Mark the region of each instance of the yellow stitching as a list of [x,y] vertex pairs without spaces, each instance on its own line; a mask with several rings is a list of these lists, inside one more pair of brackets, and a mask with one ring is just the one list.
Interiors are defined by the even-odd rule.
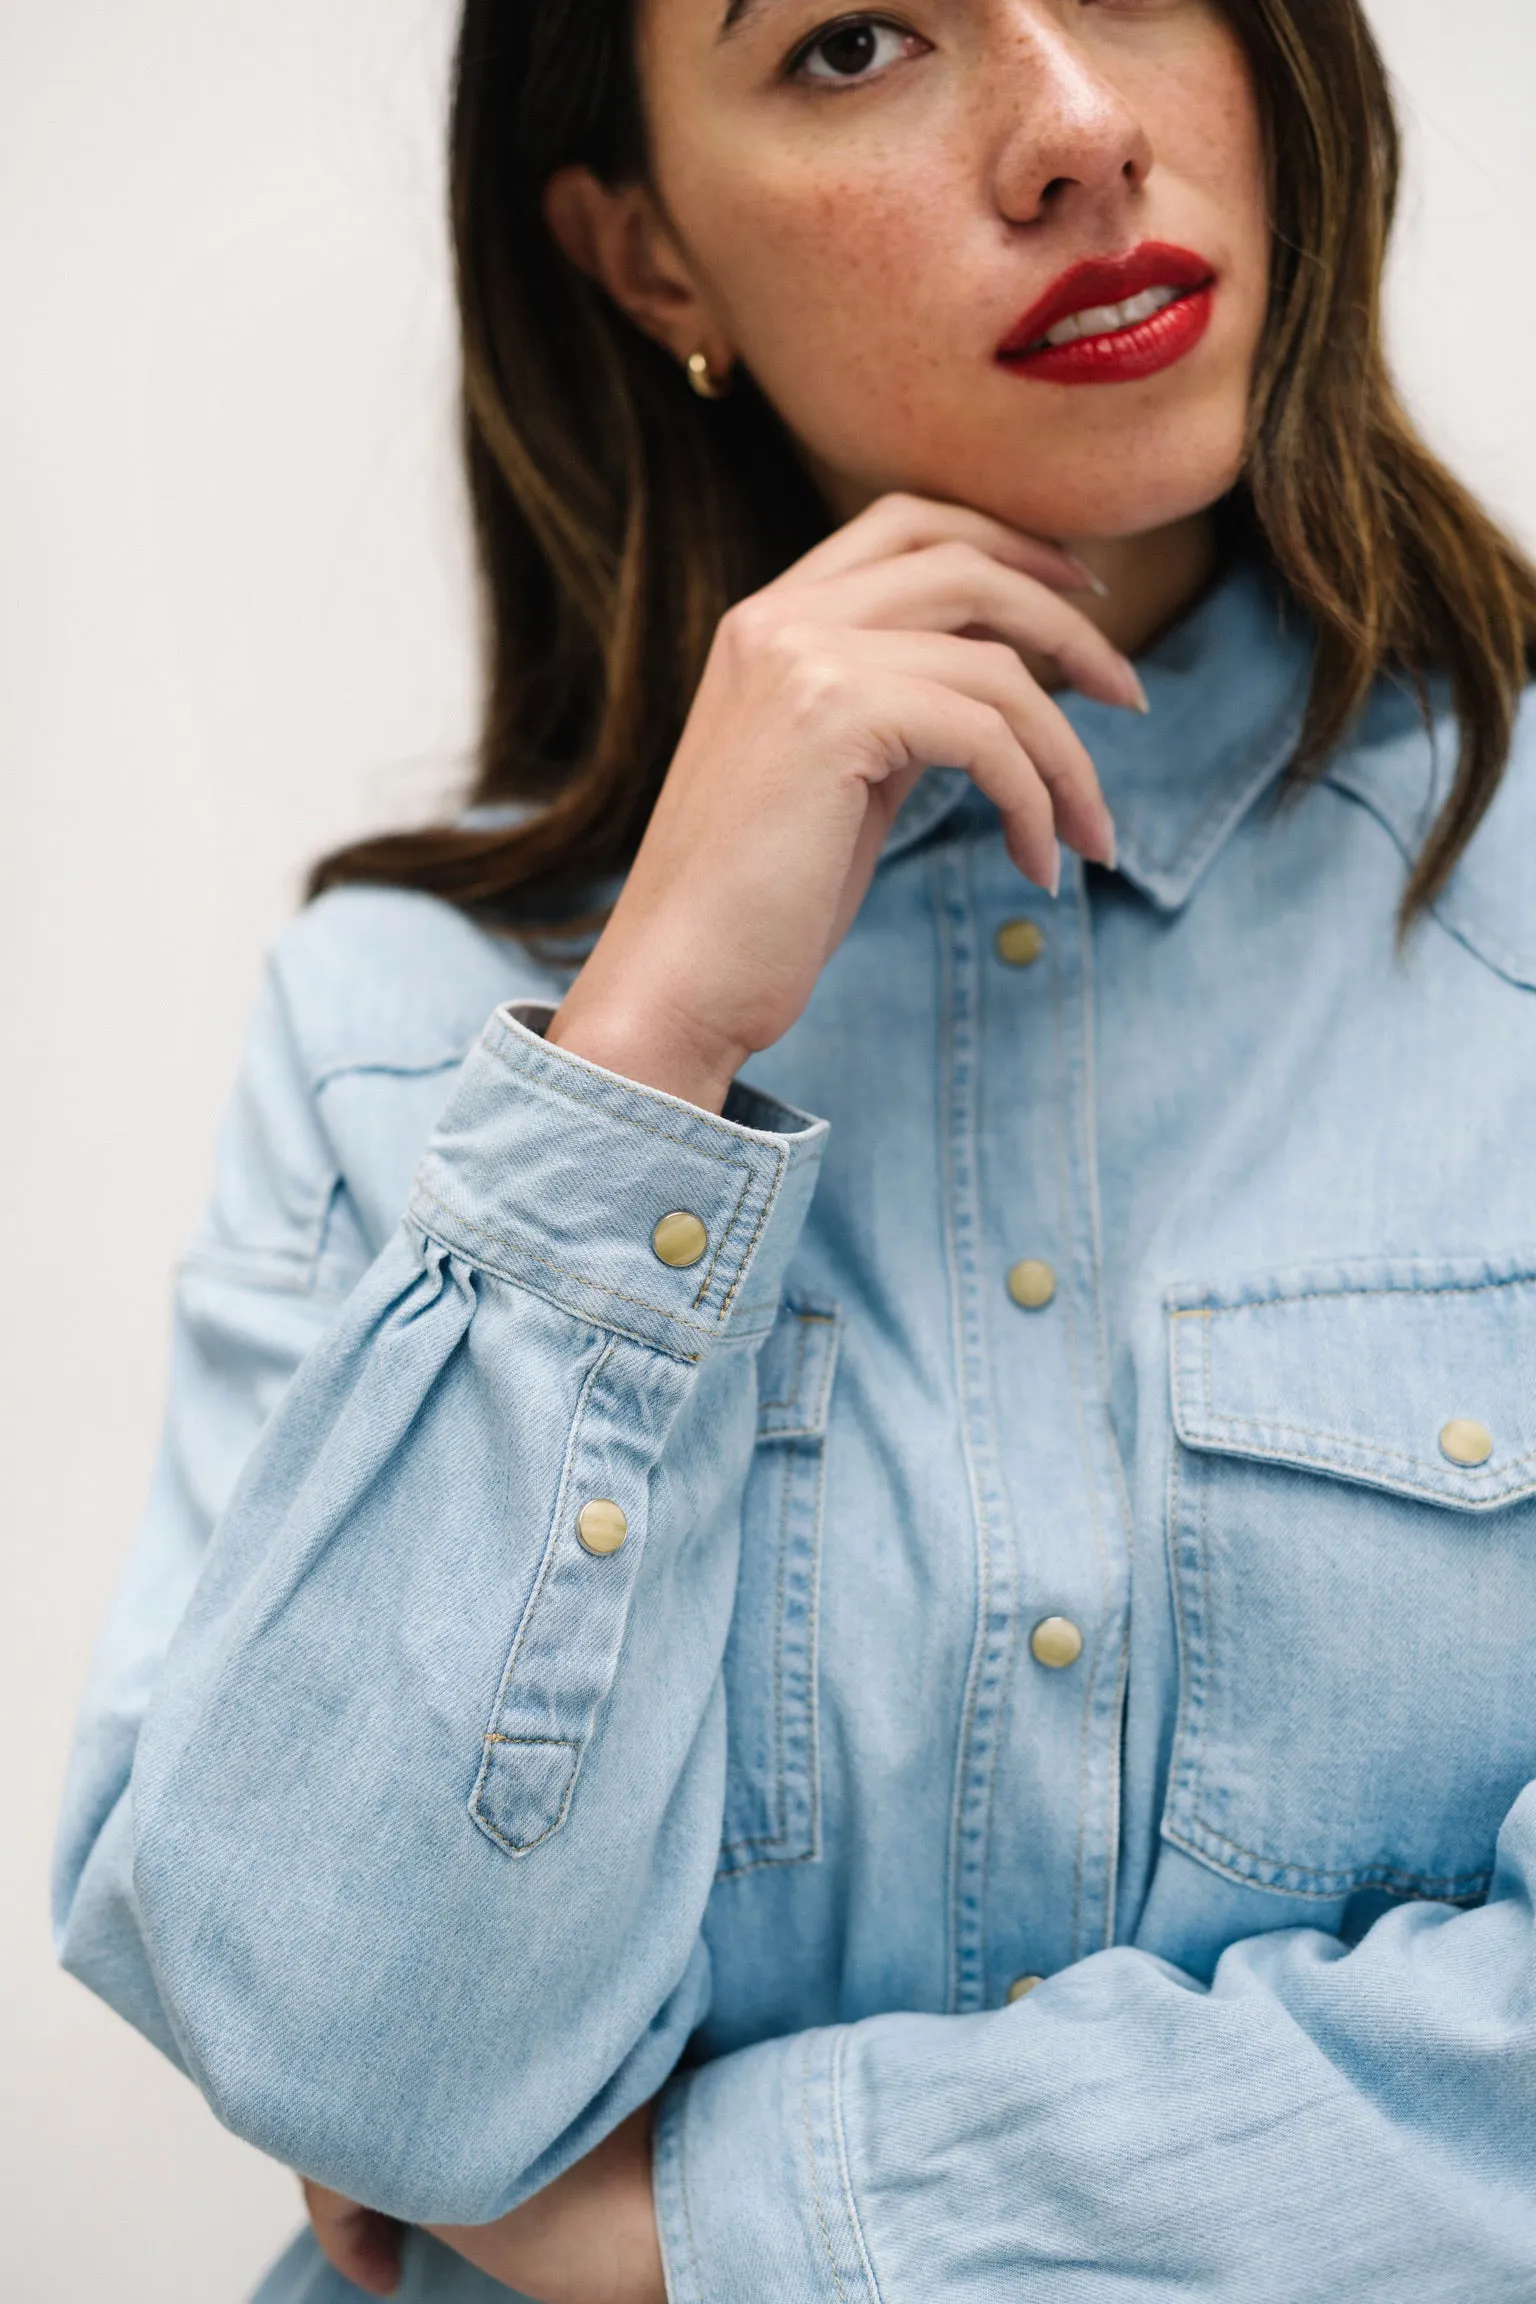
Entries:
[[[1296,1438],[1404,1466],[1447,1480],[1452,1476],[1449,1469],[1443,1472],[1432,1459],[1420,1458],[1383,1445],[1314,1427],[1303,1427],[1268,1418],[1227,1415],[1210,1408],[1207,1412],[1209,1423],[1239,1430],[1292,1435]],[[1483,1467],[1455,1467],[1460,1476],[1480,1479],[1486,1484],[1536,1462],[1536,1451],[1528,1451]],[[1252,1441],[1245,1452],[1266,1461],[1327,1465],[1328,1460],[1320,1455],[1263,1447]],[[1441,1494],[1441,1490],[1416,1492]]]
[[[1213,1408],[1211,1364],[1210,1325],[1204,1331],[1203,1362],[1206,1418],[1209,1423],[1238,1429],[1279,1434],[1288,1433],[1298,1440],[1330,1445],[1335,1448],[1408,1466],[1444,1479],[1448,1478],[1434,1462],[1376,1442],[1335,1433],[1323,1428],[1302,1426],[1271,1417],[1230,1415]],[[1486,1468],[1461,1468],[1469,1475],[1490,1482],[1536,1460],[1536,1451],[1529,1451]],[[1250,1451],[1263,1460],[1290,1461],[1283,1450],[1263,1448],[1253,1443]],[[1182,1404],[1182,1388],[1177,1356],[1174,1362],[1175,1388]],[[1308,1455],[1307,1463],[1323,1463],[1323,1458]]]
[[[1315,1471],[1366,1484],[1374,1471],[1387,1485],[1387,1494],[1446,1507],[1458,1500],[1465,1510],[1480,1511],[1523,1501],[1536,1491],[1536,1482],[1528,1480],[1506,1488],[1487,1490],[1475,1497],[1458,1497],[1448,1474],[1438,1487],[1413,1482],[1383,1466],[1348,1466],[1320,1455],[1303,1456],[1284,1449],[1266,1449],[1250,1443],[1241,1448],[1212,1446],[1209,1453],[1236,1453],[1242,1460]],[[1531,1465],[1532,1457],[1514,1459],[1510,1469]],[[1196,1443],[1183,1442],[1196,1453],[1204,1453]],[[1431,1464],[1420,1468],[1436,1472]]]
[[[694,1300],[695,1308],[701,1302],[720,1256],[739,1219],[748,1191],[758,1179],[755,1162],[749,1157],[712,1151],[647,1121],[613,1111],[599,1099],[580,1095],[571,1088],[554,1084],[547,1080],[536,1065],[528,1061],[524,1052],[507,1048],[487,1038],[481,1043],[487,1051],[515,1074],[525,1078],[536,1090],[571,1102],[604,1118],[654,1136],[659,1140],[671,1142],[687,1152],[745,1173],[743,1185],[703,1284]],[[774,1170],[765,1205],[745,1251],[738,1261],[736,1274],[721,1306],[720,1319],[726,1316],[779,1191],[783,1174],[790,1157],[790,1146],[753,1145],[750,1149],[773,1161]],[[499,1239],[503,1236],[480,1233],[481,1237]],[[446,1206],[431,1195],[438,1206]],[[797,1131],[796,1134],[809,1134],[813,1131]],[[641,1302],[645,1299],[626,1299]]]
[[[1072,1902],[1072,1939],[1075,1951],[1080,1951],[1085,1848],[1089,1827],[1086,1792],[1092,1750],[1091,1737],[1099,1661],[1103,1650],[1103,1621],[1110,1611],[1110,1572],[1106,1541],[1099,1511],[1093,1453],[1083,1411],[1083,1381],[1078,1350],[1075,1273],[1069,1270],[1062,1299],[1074,1415],[1086,1485],[1089,1512],[1100,1572],[1100,1624],[1094,1628],[1082,1685],[1078,1792],[1079,1808],[1074,1854]],[[1071,1266],[1076,1265],[1068,1127],[1071,1114],[1063,958],[1059,949],[1052,953],[1051,1008],[1061,1119],[1057,1131],[1058,1153],[1056,1165],[1062,1238]],[[1105,1834],[1106,1852],[1114,1834]]]
[[818,2221],[838,2295],[846,2303],[846,2291],[839,2272],[830,2234],[822,2204],[809,2113],[809,2041],[802,2050],[802,2119],[811,2187]]
[[[416,1216],[412,1220],[425,1236],[450,1254],[471,1256],[475,1270],[502,1280],[567,1317],[597,1329],[603,1335],[631,1341],[649,1351],[659,1352],[685,1366],[698,1367],[704,1356],[702,1350],[684,1352],[679,1343],[658,1342],[655,1337],[623,1325],[618,1319],[596,1314],[580,1314],[562,1302],[557,1295],[539,1289],[532,1277],[474,1258],[474,1252],[455,1239],[447,1238]],[[757,1331],[745,1329],[721,1341],[718,1350],[751,1344]],[[579,1275],[567,1275],[583,1285]]]
[[[811,1435],[812,1446],[797,1448],[782,1464],[774,1636],[774,1664],[777,1831],[763,1835],[745,1835],[721,1844],[715,1878],[770,1865],[808,1861],[815,1857],[819,1823],[819,1720],[816,1701],[817,1621],[819,1610],[819,1567],[824,1506],[825,1448],[822,1436]],[[783,1750],[784,1699],[782,1682],[783,1664],[784,1585],[791,1500],[804,1486],[815,1486],[814,1539],[809,1549],[815,1572],[815,1590],[807,1600],[806,1631],[807,1802],[811,1819],[808,1848],[799,1855],[780,1856],[769,1853],[744,1864],[727,1865],[723,1860],[748,1849],[775,1850],[791,1846],[786,1807]],[[797,1468],[809,1472],[809,1479],[797,1479]]]
[[571,1771],[559,1813],[536,1838],[522,1843],[514,1841],[501,1831],[481,1803],[488,1777],[490,1754],[485,1754],[470,1805],[470,1810],[478,1825],[513,1857],[525,1855],[554,1835],[563,1825],[569,1811],[579,1768],[579,1747],[571,1747],[577,1754],[578,1766]]
[[787,1544],[790,1500],[793,1490],[794,1460],[780,1455],[781,1496],[778,1517],[777,1570],[775,1591],[773,1688],[774,1692],[775,1804],[778,1829],[764,1835],[745,1835],[721,1846],[721,1858],[739,1849],[756,1848],[772,1849],[784,1846],[788,1840],[784,1794],[782,1654],[783,1648],[784,1569]]
[[736,1273],[722,1301],[720,1312],[721,1320],[725,1318],[757,1247],[780,1192],[783,1178],[788,1166],[788,1150],[779,1159],[773,1180],[747,1246],[738,1259]]
[[793,1378],[783,1399],[759,1400],[759,1412],[789,1409],[797,1403],[802,1380],[808,1340],[807,1329],[800,1315],[786,1307],[787,1315],[796,1321],[796,1346]]
[[809,1853],[814,1856],[820,1848],[820,1731],[819,1702],[820,1574],[824,1535],[827,1470],[827,1451],[823,1442],[816,1447],[816,1493],[814,1511],[814,1540],[811,1550],[810,1588],[807,1599],[806,1657],[806,1767],[809,1819]]
[[492,1709],[492,1722],[498,1721],[504,1710],[517,1661],[559,1548],[565,1508],[580,1432],[599,1376],[615,1352],[616,1344],[610,1340],[596,1355],[584,1379],[572,1411],[572,1417],[545,1544],[532,1590],[516,1625]]
[[[960,995],[960,972],[967,937],[973,937],[973,922],[963,881],[964,859],[936,851],[929,864],[941,983],[941,1078],[944,1096],[942,1151],[943,1223],[955,1381],[962,1410],[960,1433],[977,1555],[976,1607],[963,1692],[963,1711],[950,1809],[946,1891],[947,1960],[951,2003],[960,1998],[962,1964],[960,1903],[967,1786],[992,1585],[992,1528],[981,1498],[976,1465],[973,1412],[966,1369],[965,1312],[966,1281],[960,1271],[955,1224],[955,1101],[957,1094],[956,1009]],[[951,893],[950,882],[961,882],[958,893]]]
[[[801,1323],[801,1346],[808,1341],[806,1332],[810,1325],[826,1325],[835,1332],[824,1353],[818,1396],[814,1406],[802,1409],[799,1422],[764,1427],[760,1420],[765,1413],[784,1412],[798,1407],[798,1397],[759,1402],[758,1444],[779,1440],[820,1438],[824,1434],[828,1400],[837,1357],[837,1331],[840,1315],[836,1312],[803,1312],[791,1310],[791,1316]],[[797,1365],[794,1391],[797,1396],[803,1373]]]
[[1102,1945],[1114,1943],[1120,1855],[1117,1822],[1122,1789],[1124,1722],[1130,1655],[1130,1592],[1135,1563],[1135,1535],[1118,1439],[1111,1412],[1107,1328],[1104,1305],[1101,1213],[1098,1184],[1094,1043],[1095,991],[1091,901],[1085,883],[1077,921],[1081,1047],[1083,1158],[1091,1250],[1092,1298],[1097,1385],[1096,1404],[1102,1447],[1124,1542],[1121,1598],[1118,1607],[1120,1629],[1108,1751],[1109,1789],[1104,1811],[1107,1819]]
[[1170,1564],[1175,1623],[1178,1672],[1178,1698],[1174,1739],[1170,1759],[1169,1786],[1164,1805],[1164,1821],[1175,1799],[1185,1790],[1192,1766],[1198,1778],[1198,1765],[1191,1756],[1194,1741],[1192,1684],[1194,1676],[1185,1601],[1186,1572],[1182,1564],[1180,1454],[1177,1447],[1170,1452],[1167,1510],[1172,1556]]
[[[816,1852],[813,1846],[800,1853],[790,1856],[763,1856],[746,1863],[719,1864],[714,1876],[716,1883],[771,1867],[779,1869],[816,1860]],[[720,1851],[722,1857],[729,1855],[736,1849],[758,1844],[745,1840],[732,1843]]]
[[[1269,1417],[1229,1415],[1212,1407],[1211,1321],[1217,1312],[1209,1308],[1170,1315],[1173,1319],[1199,1318],[1207,1322],[1203,1338],[1204,1413],[1207,1423],[1235,1429],[1292,1435],[1297,1439],[1407,1466],[1447,1482],[1452,1476],[1427,1459],[1371,1441]],[[1483,1468],[1461,1468],[1467,1476],[1476,1476],[1488,1484],[1536,1461],[1536,1449]],[[1486,1288],[1531,1285],[1524,1280],[1475,1284],[1468,1288],[1443,1291],[1395,1290],[1321,1292],[1324,1299],[1336,1295],[1421,1295],[1445,1293],[1477,1293]],[[1176,1403],[1176,1424],[1187,1420],[1181,1355],[1171,1354],[1171,1370]],[[1294,1462],[1296,1456],[1250,1443],[1250,1453],[1261,1460]],[[1222,1313],[1261,1309],[1308,1300],[1300,1298],[1270,1299],[1264,1306],[1215,1308]],[[1443,1499],[1443,1487],[1407,1491],[1430,1500]],[[1325,1466],[1325,1458],[1309,1453],[1303,1461]]]
[[1493,1876],[1490,1870],[1468,1875],[1431,1876],[1380,1865],[1336,1872],[1248,1850],[1196,1817],[1193,1826],[1220,1846],[1271,1871],[1296,1873],[1312,1880],[1339,1883],[1333,1887],[1282,1887],[1274,1883],[1259,1882],[1202,1848],[1197,1840],[1182,1837],[1174,1827],[1165,1823],[1162,1835],[1189,1855],[1247,1886],[1265,1886],[1274,1892],[1312,1900],[1333,1901],[1360,1889],[1375,1887],[1392,1894],[1433,1893],[1457,1901],[1483,1893]]
[[[1186,1573],[1179,1557],[1179,1457],[1176,1449],[1170,1459],[1169,1522],[1175,1548],[1173,1590],[1181,1656],[1181,1691],[1170,1771],[1170,1787],[1161,1828],[1164,1837],[1188,1854],[1246,1886],[1269,1886],[1275,1892],[1317,1901],[1333,1901],[1355,1889],[1377,1887],[1388,1893],[1437,1893],[1454,1900],[1479,1894],[1492,1874],[1433,1877],[1381,1865],[1339,1872],[1250,1850],[1210,1825],[1198,1812],[1207,1772],[1193,1716],[1195,1670],[1190,1652],[1183,1602]],[[1168,1813],[1180,1798],[1190,1804],[1191,1828],[1238,1856],[1271,1871],[1296,1873],[1309,1880],[1338,1882],[1337,1887],[1286,1887],[1260,1882],[1219,1859],[1193,1839],[1182,1837]],[[1209,1518],[1212,1482],[1208,1476],[1197,1485],[1199,1574],[1203,1593],[1203,1687],[1209,1683],[1213,1628]],[[1175,1392],[1182,1397],[1178,1356],[1174,1359]],[[1202,1724],[1206,1700],[1201,1696]]]
[[749,1169],[737,1198],[736,1204],[721,1231],[714,1251],[693,1301],[694,1309],[698,1308],[707,1298],[709,1287],[726,1246],[739,1221],[750,1188],[755,1180],[753,1172]]
[[1499,1280],[1457,1283],[1395,1284],[1378,1287],[1355,1287],[1347,1284],[1274,1295],[1235,1305],[1209,1304],[1171,1308],[1171,1317],[1178,1320],[1194,1318],[1209,1319],[1277,1309],[1304,1302],[1397,1296],[1431,1299],[1449,1295],[1475,1295],[1493,1290],[1516,1287],[1536,1287],[1536,1273],[1521,1273]]
[[[713,1333],[715,1324],[691,1321],[683,1314],[646,1299],[609,1287],[519,1244],[504,1234],[490,1232],[462,1217],[433,1193],[427,1185],[418,1181],[416,1195],[427,1199],[452,1223],[462,1231],[506,1251],[509,1256],[523,1258],[593,1291],[653,1312],[667,1321],[706,1335]],[[512,1280],[517,1276],[500,1270],[497,1275]],[[431,1232],[432,1227],[416,1215],[424,1230]],[[451,1248],[459,1243],[449,1240],[442,1244]],[[410,1213],[416,1214],[414,1195]]]

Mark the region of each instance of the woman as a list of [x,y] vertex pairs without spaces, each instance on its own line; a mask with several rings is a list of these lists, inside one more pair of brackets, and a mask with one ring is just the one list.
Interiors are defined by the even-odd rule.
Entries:
[[469,453],[492,636],[483,770],[466,819],[336,856],[275,953],[207,1218],[181,1275],[169,1431],[153,1503],[88,1699],[59,1864],[64,1959],[188,2070],[229,2125],[305,2173],[316,2223],[266,2296],[399,2292],[623,2304],[801,2300],[1510,2298],[1535,2290],[1536,1256],[1527,1152],[1536,1115],[1536,761],[1520,700],[1536,623],[1531,570],[1413,437],[1383,371],[1377,304],[1397,154],[1382,73],[1355,0],[920,0],[831,18],[799,0],[470,0],[462,29],[454,171]]

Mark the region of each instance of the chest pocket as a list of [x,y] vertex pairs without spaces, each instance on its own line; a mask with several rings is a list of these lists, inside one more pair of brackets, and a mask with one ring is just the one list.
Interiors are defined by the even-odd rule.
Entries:
[[1171,1307],[1172,1402],[1177,1444],[1169,1510],[1181,1649],[1180,1708],[1163,1829],[1172,1843],[1239,1881],[1291,1894],[1337,1899],[1362,1888],[1472,1902],[1487,1892],[1499,1826],[1536,1765],[1536,1275],[1443,1264],[1293,1276],[1269,1292],[1183,1293]]
[[820,1844],[816,1650],[826,1428],[838,1333],[836,1310],[796,1301],[783,1306],[760,1355],[756,1446],[745,1493],[737,1600],[723,1664],[727,1718],[727,1782],[718,1876],[816,1858]]

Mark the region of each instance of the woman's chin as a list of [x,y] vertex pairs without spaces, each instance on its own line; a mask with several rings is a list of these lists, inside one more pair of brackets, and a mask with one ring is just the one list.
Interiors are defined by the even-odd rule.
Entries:
[[1173,527],[1210,511],[1230,490],[1243,471],[1241,452],[1218,458],[1198,454],[1182,461],[1150,452],[1131,471],[1123,467],[1108,474],[1097,463],[1079,472],[1057,468],[1042,485],[1043,475],[1032,471],[1018,488],[989,487],[984,496],[970,495],[966,500],[1021,530],[1080,543],[1121,541]]

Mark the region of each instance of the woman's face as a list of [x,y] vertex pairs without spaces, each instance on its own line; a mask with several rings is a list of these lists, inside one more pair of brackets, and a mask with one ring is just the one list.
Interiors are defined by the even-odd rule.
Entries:
[[[1267,230],[1261,132],[1243,51],[1215,0],[897,0],[889,10],[838,11],[825,0],[642,0],[639,59],[660,203],[699,296],[711,348],[743,360],[790,428],[841,515],[892,488],[969,503],[1037,533],[1084,538],[1140,534],[1207,507],[1232,483],[1241,462],[1249,380],[1266,304]],[[1030,347],[1088,307],[1087,349],[1030,358]],[[1126,270],[1062,279],[1085,260],[1130,257]]]

